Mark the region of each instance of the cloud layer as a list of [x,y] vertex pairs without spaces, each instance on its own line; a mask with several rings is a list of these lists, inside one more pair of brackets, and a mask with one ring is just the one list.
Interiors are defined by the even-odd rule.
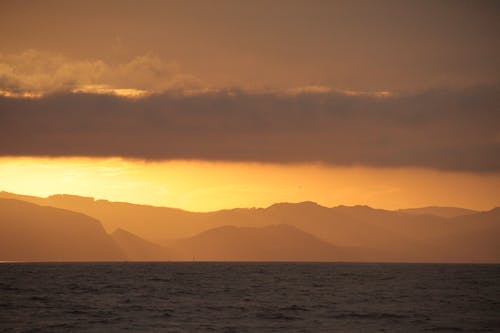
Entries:
[[37,98],[14,98],[0,97],[0,154],[4,156],[117,156],[148,159],[191,159],[290,163],[319,162],[335,165],[360,165],[382,167],[424,167],[448,170],[475,171],[500,171],[500,86],[491,86],[460,90],[436,90],[414,95],[384,97],[368,95],[347,95],[333,92],[273,93],[250,93],[242,91],[228,91],[188,95],[166,93],[134,99],[108,95],[73,93],[55,94]]
[[147,54],[134,57],[126,61],[111,63],[100,59],[88,60],[80,60],[70,59],[62,55],[35,50],[30,50],[17,54],[0,54],[0,93],[15,95],[40,95],[49,93],[74,91],[100,93],[110,93],[138,95],[142,92],[157,92],[171,90],[182,90],[198,88],[201,83],[196,77],[181,72],[178,65],[174,62],[167,62],[154,54]]

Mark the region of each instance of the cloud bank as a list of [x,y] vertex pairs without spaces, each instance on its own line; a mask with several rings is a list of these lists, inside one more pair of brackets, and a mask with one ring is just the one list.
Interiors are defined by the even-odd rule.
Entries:
[[190,159],[287,163],[301,163],[318,162],[334,165],[359,165],[379,167],[416,167],[479,172],[500,171],[500,85],[456,90],[434,90],[417,94],[388,96],[343,94],[330,91],[283,93],[270,92],[256,93],[234,90],[186,95],[169,93],[155,94],[135,99],[123,98],[118,96],[84,93],[63,93],[47,95],[39,98],[14,98],[0,97],[0,154],[4,156],[115,156],[146,159]]

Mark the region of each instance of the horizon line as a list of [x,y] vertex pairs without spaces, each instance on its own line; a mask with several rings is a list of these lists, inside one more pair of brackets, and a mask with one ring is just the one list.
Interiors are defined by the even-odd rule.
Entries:
[[265,206],[241,206],[228,208],[224,208],[212,210],[190,210],[178,207],[169,206],[129,201],[115,201],[111,199],[101,198],[77,194],[65,193],[55,193],[44,196],[39,196],[31,194],[12,192],[0,189],[0,194],[4,193],[16,196],[26,196],[41,199],[48,199],[59,196],[75,197],[85,199],[91,199],[95,203],[100,201],[105,202],[126,204],[151,207],[156,208],[161,208],[174,209],[192,213],[209,213],[223,211],[242,209],[268,209],[274,206],[286,204],[292,205],[307,204],[313,204],[326,209],[332,209],[342,207],[351,207],[349,208],[361,207],[378,210],[397,212],[414,209],[437,208],[446,208],[470,210],[476,213],[487,212],[500,207],[500,204],[484,210],[480,210],[467,207],[455,206],[427,205],[429,206],[409,207],[391,209],[376,207],[361,203],[353,205],[340,204],[332,206],[323,205],[315,201],[310,200],[296,201],[278,201]]

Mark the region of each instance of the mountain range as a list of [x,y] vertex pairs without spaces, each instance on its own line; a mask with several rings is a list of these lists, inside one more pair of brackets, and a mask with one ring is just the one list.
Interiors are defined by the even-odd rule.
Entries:
[[349,206],[325,207],[312,202],[274,204],[266,208],[238,208],[204,213],[190,212],[179,209],[115,202],[71,195],[55,195],[45,198],[0,192],[0,260],[45,261],[89,261],[112,260],[149,261],[185,260],[244,261],[371,261],[408,262],[500,262],[500,208],[482,212],[450,207],[427,207],[391,211],[362,206]]

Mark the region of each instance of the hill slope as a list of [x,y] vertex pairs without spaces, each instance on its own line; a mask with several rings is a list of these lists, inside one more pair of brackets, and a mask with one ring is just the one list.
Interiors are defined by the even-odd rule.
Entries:
[[125,254],[128,260],[133,261],[167,261],[171,259],[171,255],[167,249],[157,244],[145,240],[137,236],[122,229],[118,229],[110,235]]
[[44,207],[22,201],[7,199],[0,199],[0,260],[7,261],[107,261],[124,260],[124,255],[111,238],[106,234],[99,221],[85,215],[66,210],[50,207]]
[[225,261],[333,261],[346,259],[348,255],[345,250],[336,247],[296,228],[288,225],[274,225],[260,228],[246,227],[224,226],[209,230],[192,237],[175,242],[173,246],[176,253],[176,258],[183,260],[216,261],[220,260]]
[[463,208],[453,207],[427,206],[429,207],[412,208],[404,209],[400,209],[399,212],[416,215],[432,215],[446,218],[450,218],[477,213],[477,211],[472,210]]
[[[371,261],[453,261],[470,262],[493,261],[500,262],[500,255],[497,250],[500,236],[500,218],[495,209],[489,212],[472,213],[451,218],[446,218],[434,215],[424,215],[379,209],[363,206],[342,206],[327,208],[311,202],[293,203],[279,203],[266,208],[241,208],[202,213],[187,212],[179,209],[122,203],[68,195],[57,195],[46,198],[19,196],[23,199],[82,212],[101,220],[106,230],[125,229],[146,240],[161,244],[165,244],[176,239],[186,239],[215,228],[223,226],[248,227],[256,228],[279,224],[289,225],[336,246],[359,249],[365,252],[362,257]],[[1,192],[0,196],[16,197],[18,195]]]

